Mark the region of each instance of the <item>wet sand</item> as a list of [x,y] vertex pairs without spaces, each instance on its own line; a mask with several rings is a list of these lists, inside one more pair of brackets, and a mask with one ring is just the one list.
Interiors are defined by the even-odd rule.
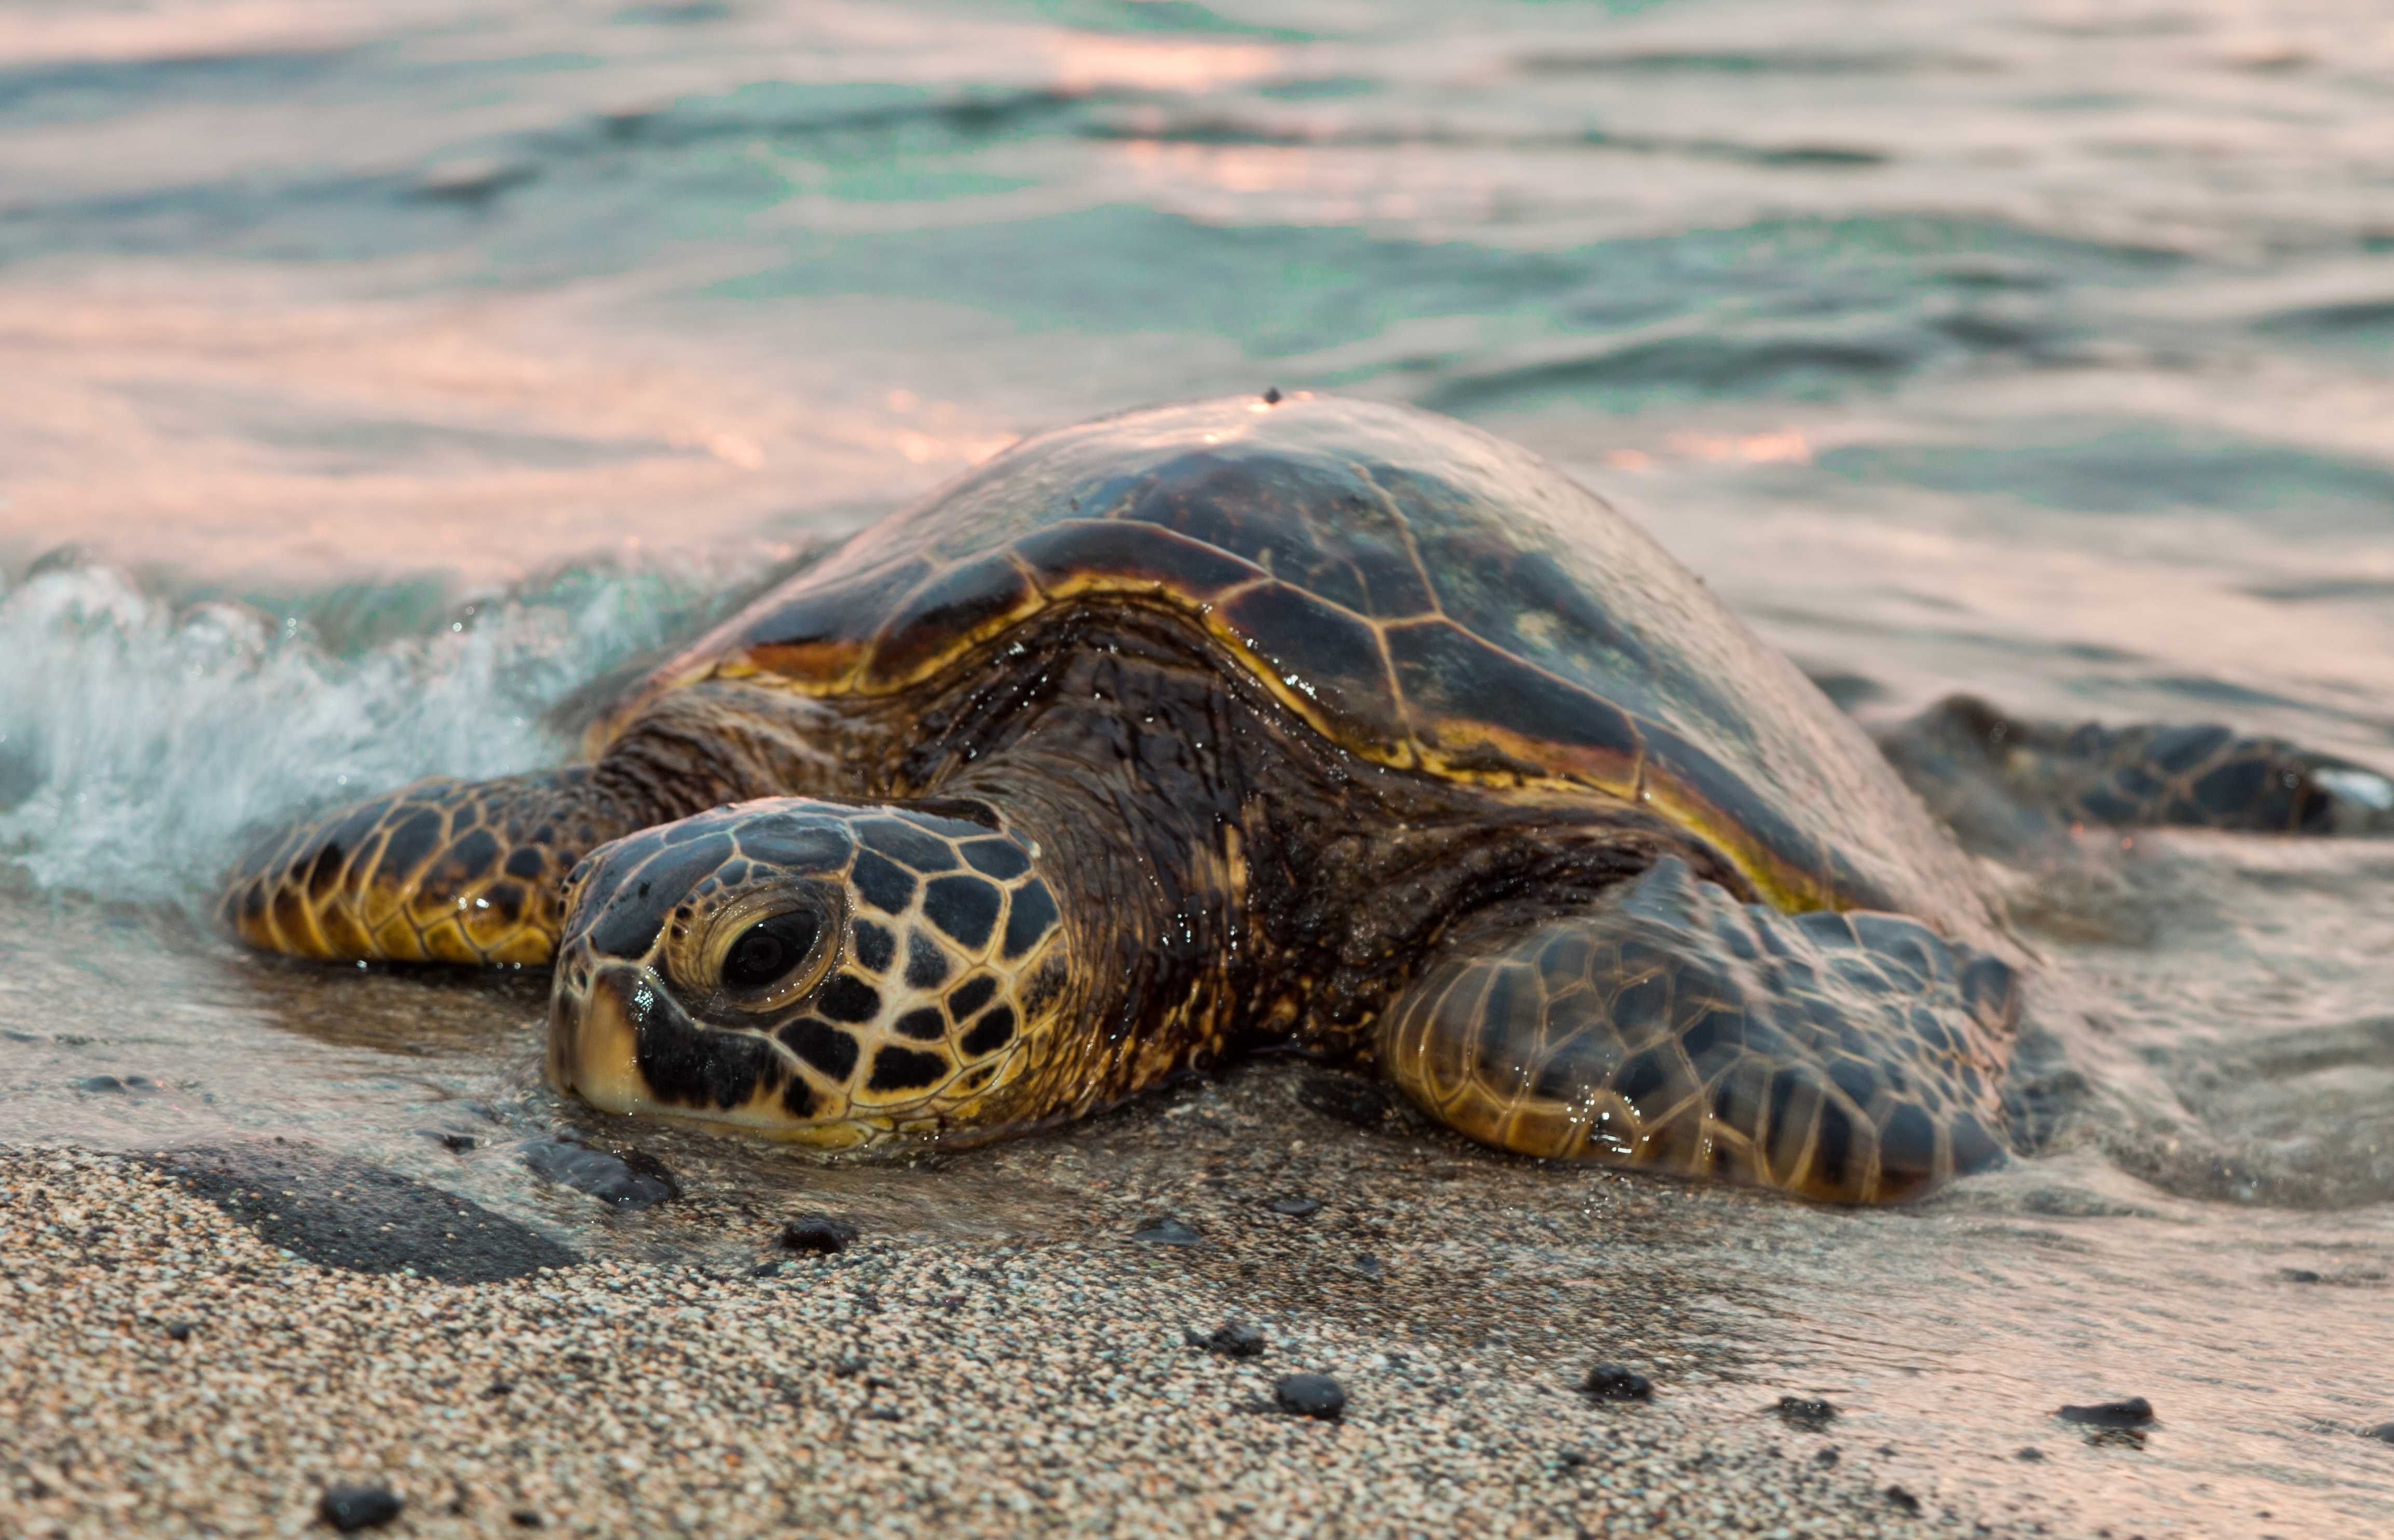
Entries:
[[[2394,1412],[2347,1347],[2377,1330],[2393,1249],[2380,1227],[2261,1213],[2232,1258],[2091,1159],[2042,1161],[1905,1213],[1855,1213],[1487,1156],[1384,1107],[1368,1082],[1267,1062],[1046,1137],[897,1168],[820,1169],[700,1135],[638,1129],[682,1190],[671,1202],[624,1210],[559,1187],[522,1221],[436,1195],[521,1153],[503,1143],[437,1153],[457,1175],[425,1186],[301,1142],[227,1145],[232,1156],[0,1151],[0,1530],[36,1535],[299,1533],[329,1486],[384,1485],[406,1503],[393,1533],[969,1533],[2109,1534],[2362,1533],[2394,1517],[2394,1450],[2359,1435]],[[1335,1375],[1349,1399],[1335,1426],[1274,1410],[1275,1380],[1299,1371]],[[2055,1410],[2144,1394],[2159,1420],[2139,1434],[2088,1430]],[[843,1217],[861,1237],[837,1256],[783,1249],[783,1224],[809,1211]],[[1600,1360],[1650,1376],[1651,1402],[1599,1403],[1575,1389]],[[1187,1342],[1233,1320],[1260,1329],[1267,1352],[1237,1360]],[[1776,1415],[1781,1397],[1826,1398],[1836,1415],[1815,1428]],[[1134,1238],[1166,1215],[1196,1231],[1195,1245]],[[244,1149],[268,1160],[254,1183],[220,1179]],[[976,1222],[974,1194],[1008,1194]]]

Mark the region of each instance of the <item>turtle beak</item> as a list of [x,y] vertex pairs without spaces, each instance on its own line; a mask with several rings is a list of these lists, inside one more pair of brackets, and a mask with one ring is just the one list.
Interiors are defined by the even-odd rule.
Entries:
[[[680,1014],[653,974],[644,966],[612,961],[595,966],[585,943],[574,945],[560,962],[552,998],[547,1036],[547,1073],[552,1086],[609,1111],[630,1112],[648,1107],[652,1099],[638,1065],[639,1027],[657,1012]],[[695,1030],[687,1020],[677,1023],[685,1031]]]

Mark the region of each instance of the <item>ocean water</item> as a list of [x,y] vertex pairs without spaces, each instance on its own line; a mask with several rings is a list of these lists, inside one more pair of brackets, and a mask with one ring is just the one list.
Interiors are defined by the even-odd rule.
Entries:
[[[2374,7],[2282,0],[1430,4],[1424,0],[548,3],[28,0],[0,12],[0,1136],[147,1146],[248,1131],[329,1139],[571,1230],[591,1221],[499,1155],[457,1166],[418,1130],[471,1124],[493,1145],[588,1120],[537,1085],[538,981],[296,968],[241,956],[204,920],[214,885],[246,828],[429,772],[492,775],[558,760],[590,689],[901,501],[1033,429],[1144,401],[1280,386],[1406,400],[1530,442],[1620,504],[1861,716],[1882,719],[1961,688],[2040,717],[2231,721],[2394,771],[2394,29]],[[2171,1357],[2187,1331],[2266,1347],[2272,1402],[2180,1463],[2208,1492],[2151,1509],[2156,1526],[2289,1515],[2394,1524],[2394,1464],[2348,1433],[2394,1407],[2333,1341],[2383,1323],[2394,1256],[2394,844],[2091,836],[2003,876],[2071,1011],[2041,1070],[2073,1115],[2044,1155],[1931,1213],[1853,1230],[1889,1275],[1986,1288],[1927,1311],[1835,1288],[1836,1262],[1783,1283],[1782,1344],[1919,1342],[1966,1390],[2107,1351],[2199,1401],[2233,1380]],[[973,1235],[1064,1222],[1016,1155],[905,1185],[904,1220]],[[767,1185],[870,1180],[664,1135],[677,1160]],[[2004,1225],[2070,1237],[2069,1266],[2021,1266]],[[2299,1310],[2264,1286],[2281,1262],[2330,1278]],[[2098,1298],[2136,1329],[2051,1327]]]

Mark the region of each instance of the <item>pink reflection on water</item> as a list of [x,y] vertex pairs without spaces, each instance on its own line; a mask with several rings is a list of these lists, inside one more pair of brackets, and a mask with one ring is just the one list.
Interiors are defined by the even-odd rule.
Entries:
[[567,301],[367,303],[292,295],[280,278],[226,270],[0,285],[0,376],[9,380],[10,413],[0,426],[0,546],[12,559],[70,543],[113,561],[204,571],[330,577],[441,567],[476,576],[515,576],[569,556],[639,546],[754,543],[759,527],[804,533],[904,497],[1012,442],[1009,428],[907,388],[817,391],[719,365],[700,351],[594,336]]

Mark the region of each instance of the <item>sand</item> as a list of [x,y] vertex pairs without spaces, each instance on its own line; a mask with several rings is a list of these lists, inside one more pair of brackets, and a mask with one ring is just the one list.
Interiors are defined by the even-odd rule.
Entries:
[[[1368,1082],[1266,1062],[1051,1134],[903,1166],[822,1170],[783,1152],[650,1125],[582,1118],[585,1138],[615,1129],[664,1158],[679,1196],[625,1209],[527,1176],[535,1146],[487,1119],[474,1148],[362,1157],[296,1138],[167,1153],[15,1147],[0,1161],[0,1535],[300,1533],[331,1487],[385,1487],[404,1505],[384,1533],[972,1533],[2107,1535],[2371,1533],[2394,1509],[2394,1449],[2361,1435],[2394,1415],[2376,1358],[2351,1346],[2381,1336],[2388,1248],[2374,1224],[2253,1214],[2237,1246],[2085,1156],[2035,1162],[1911,1211],[1869,1214],[1493,1156],[1376,1106]],[[2151,1397],[2157,1425],[2127,1435],[2064,1424],[2057,1408],[2132,1395]],[[1280,1411],[1275,1383],[1297,1373],[1334,1376],[1347,1399],[1335,1423]],[[1606,1360],[1651,1380],[1651,1401],[1601,1403],[1576,1389]],[[784,1249],[784,1226],[822,1212],[858,1231],[838,1253]],[[1243,1359],[1190,1343],[1233,1321],[1261,1332],[1267,1350]],[[1826,1398],[1835,1414],[1818,1428],[1774,1414],[1781,1397]]]

